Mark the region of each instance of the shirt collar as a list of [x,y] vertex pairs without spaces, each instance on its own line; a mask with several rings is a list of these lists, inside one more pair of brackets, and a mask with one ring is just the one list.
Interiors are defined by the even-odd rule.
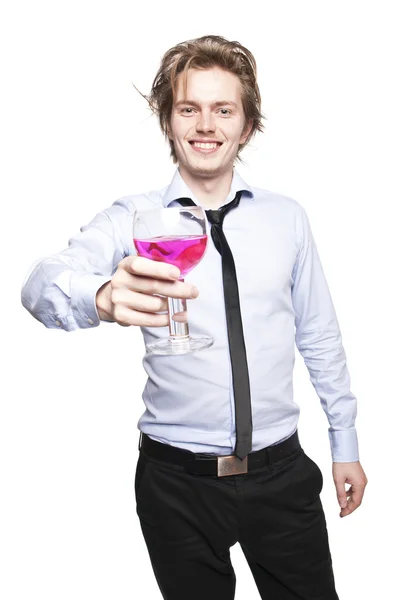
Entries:
[[[183,197],[190,198],[198,205],[201,205],[191,190],[184,181],[180,173],[178,167],[170,184],[165,191],[162,202],[164,207],[167,207],[176,200]],[[251,188],[240,176],[234,168],[230,191],[226,200],[223,204],[230,202],[235,196],[238,191],[241,191],[246,194],[249,198],[254,199],[254,194]]]

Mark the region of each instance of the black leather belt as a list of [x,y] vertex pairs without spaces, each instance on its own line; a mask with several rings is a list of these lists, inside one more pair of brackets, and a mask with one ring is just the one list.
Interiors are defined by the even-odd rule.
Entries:
[[290,455],[300,448],[300,444],[297,430],[293,435],[282,442],[251,453],[242,460],[238,459],[235,455],[230,455],[218,456],[200,453],[195,453],[163,443],[158,442],[150,438],[145,434],[141,435],[140,451],[148,456],[167,463],[183,466],[187,470],[193,474],[222,476],[242,474],[246,473],[257,468],[269,465]]

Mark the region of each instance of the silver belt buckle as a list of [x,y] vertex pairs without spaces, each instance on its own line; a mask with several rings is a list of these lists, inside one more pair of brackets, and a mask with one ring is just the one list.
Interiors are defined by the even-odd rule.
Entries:
[[248,456],[241,460],[241,459],[234,455],[227,456],[217,456],[217,477],[241,474],[246,474],[248,471]]

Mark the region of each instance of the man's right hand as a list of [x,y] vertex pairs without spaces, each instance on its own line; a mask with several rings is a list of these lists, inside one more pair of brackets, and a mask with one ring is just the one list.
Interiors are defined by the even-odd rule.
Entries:
[[186,299],[192,299],[197,297],[199,293],[196,287],[179,280],[180,272],[178,268],[172,265],[136,256],[130,256],[123,259],[119,264],[117,270],[111,280],[99,289],[96,296],[96,305],[100,320],[114,321],[123,326],[135,325],[149,327],[160,327],[168,325],[168,314],[154,314],[168,310],[167,297]]

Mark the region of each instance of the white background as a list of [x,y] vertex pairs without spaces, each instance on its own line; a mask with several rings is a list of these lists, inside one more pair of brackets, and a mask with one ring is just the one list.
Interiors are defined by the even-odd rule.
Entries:
[[[40,598],[44,600],[127,600],[135,597],[160,598],[135,512],[133,481],[137,456],[137,422],[143,410],[142,338],[137,330],[104,324],[95,329],[71,333],[43,328],[20,305],[20,288],[28,268],[38,257],[60,251],[81,226],[120,196],[166,186],[175,171],[156,121],[131,83],[148,93],[163,52],[180,41],[210,33],[236,39],[251,49],[257,60],[267,129],[243,154],[246,164],[238,170],[251,184],[281,192],[297,199],[307,210],[339,318],[354,392],[359,399],[358,427],[361,461],[369,480],[363,505],[352,515],[341,520],[333,483],[326,419],[299,354],[295,371],[295,400],[301,405],[300,442],[324,472],[323,497],[338,591],[341,600],[398,596],[399,500],[397,496],[400,386],[399,236],[401,101],[399,85],[400,27],[396,2],[253,2],[145,3],[140,9],[135,1],[15,1],[1,16],[1,201],[1,297],[2,331],[0,454],[1,576],[0,595],[5,600]],[[258,599],[259,595],[239,546],[232,548],[239,600]]]

